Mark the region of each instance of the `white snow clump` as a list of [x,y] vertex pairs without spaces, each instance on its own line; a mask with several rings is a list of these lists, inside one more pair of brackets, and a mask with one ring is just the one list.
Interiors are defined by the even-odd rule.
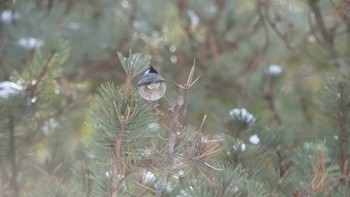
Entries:
[[23,87],[13,82],[9,81],[5,81],[0,83],[0,98],[6,99],[12,96],[19,94],[23,89]]
[[229,113],[232,119],[236,119],[242,121],[243,121],[249,124],[254,123],[256,120],[256,118],[244,108],[235,108],[231,110],[230,111]]
[[22,48],[29,49],[29,50],[32,49],[36,49],[42,46],[45,43],[41,40],[33,37],[29,37],[25,38],[20,38],[18,41],[18,45],[22,47]]
[[279,76],[282,72],[282,67],[278,65],[273,64],[271,65],[267,68],[267,73],[272,76]]

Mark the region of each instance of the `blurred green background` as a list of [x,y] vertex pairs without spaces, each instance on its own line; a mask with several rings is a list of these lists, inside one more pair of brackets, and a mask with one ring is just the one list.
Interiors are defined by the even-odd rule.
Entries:
[[[12,81],[27,88],[27,95],[33,105],[23,107],[20,112],[21,117],[15,119],[17,132],[24,137],[19,140],[18,157],[22,157],[20,179],[26,189],[38,183],[25,181],[37,173],[54,174],[62,178],[71,176],[70,167],[81,159],[86,157],[81,140],[90,136],[92,132],[86,123],[86,114],[90,107],[90,102],[98,87],[105,82],[124,83],[125,74],[118,58],[117,51],[127,55],[129,51],[151,55],[151,63],[165,79],[168,86],[166,96],[171,102],[181,90],[172,82],[185,83],[192,65],[196,64],[195,77],[200,76],[199,80],[190,90],[188,122],[199,126],[204,115],[208,116],[204,127],[211,134],[219,134],[226,129],[225,123],[232,108],[245,108],[256,117],[258,122],[268,125],[282,125],[286,127],[295,128],[301,133],[313,130],[316,122],[320,122],[320,90],[328,79],[347,74],[347,67],[350,61],[350,6],[347,1],[337,0],[332,1],[298,0],[289,1],[281,0],[74,0],[2,0],[0,4],[0,81]],[[41,79],[45,57],[50,56],[43,52],[41,60],[35,52],[43,48],[49,53],[53,46],[62,46],[64,61],[58,62]],[[10,168],[6,167],[8,138],[4,138],[0,143],[2,145],[1,174],[0,188],[6,188]],[[8,129],[4,104],[1,104],[2,118],[0,125],[2,132],[6,133]],[[168,107],[168,103],[164,98],[160,103],[160,108],[165,111]],[[32,86],[38,81],[42,82],[37,90]],[[315,8],[319,8],[319,14]]]

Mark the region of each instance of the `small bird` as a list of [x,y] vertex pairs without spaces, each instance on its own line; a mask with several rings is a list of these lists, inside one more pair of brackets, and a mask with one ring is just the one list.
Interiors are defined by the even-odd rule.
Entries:
[[148,101],[156,101],[163,97],[165,93],[166,89],[166,86],[165,81],[152,66],[141,76],[141,77],[138,83],[139,93],[141,97]]

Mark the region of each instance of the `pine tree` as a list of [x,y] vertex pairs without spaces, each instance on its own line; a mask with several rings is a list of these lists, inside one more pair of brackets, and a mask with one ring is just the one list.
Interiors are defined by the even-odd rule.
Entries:
[[[99,89],[99,93],[92,107],[90,118],[93,129],[93,137],[89,143],[88,150],[94,159],[91,162],[89,171],[92,175],[92,195],[97,196],[161,196],[167,192],[171,192],[177,185],[177,180],[171,180],[176,182],[170,184],[169,179],[174,176],[183,178],[194,168],[204,164],[210,166],[207,162],[208,158],[219,150],[215,140],[211,141],[201,130],[188,125],[183,124],[181,120],[186,116],[187,96],[189,88],[197,81],[193,81],[194,67],[191,71],[186,84],[178,86],[184,89],[184,95],[179,95],[170,107],[168,112],[160,112],[156,103],[145,103],[132,85],[133,78],[149,67],[149,57],[130,53],[128,59],[119,54],[120,59],[127,76],[125,82],[121,87],[117,87],[112,84],[105,84]],[[159,114],[169,119],[169,123],[158,130],[159,125],[157,121]]]
[[[294,0],[188,0],[170,1],[158,0],[140,1],[136,0],[66,1],[47,0],[21,1],[6,0],[0,2],[0,197],[95,196],[263,196],[348,196],[350,192],[349,183],[349,75],[350,7],[347,1]],[[156,102],[145,101],[139,94],[138,80],[152,65],[164,79],[167,86],[165,96]]]

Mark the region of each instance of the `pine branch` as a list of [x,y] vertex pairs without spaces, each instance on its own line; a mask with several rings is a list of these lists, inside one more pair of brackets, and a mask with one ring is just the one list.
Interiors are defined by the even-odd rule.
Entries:
[[321,150],[317,150],[317,153],[319,158],[317,161],[317,166],[314,173],[313,177],[311,181],[311,189],[313,192],[313,193],[317,195],[323,188],[327,178],[327,176],[324,165],[324,154]]
[[[102,85],[91,111],[91,118],[94,128],[94,132],[91,141],[91,150],[96,157],[94,164],[97,165],[91,168],[92,175],[97,181],[93,181],[99,185],[92,188],[92,193],[97,193],[101,196],[101,192],[106,192],[108,196],[115,197],[132,191],[124,191],[125,187],[131,188],[139,183],[131,181],[137,172],[138,164],[142,163],[142,159],[138,157],[135,148],[144,147],[150,142],[148,140],[151,135],[148,131],[148,125],[153,121],[157,120],[157,116],[143,103],[137,95],[132,83],[136,73],[140,73],[149,67],[149,56],[145,56],[140,54],[131,54],[130,51],[128,59],[118,52],[120,61],[126,74],[126,79],[122,87],[117,87],[111,84]],[[96,182],[103,182],[104,179],[104,185]],[[108,163],[102,167],[99,165],[103,164]]]
[[28,87],[29,93],[30,98],[33,98],[38,87],[40,83],[44,80],[45,76],[54,62],[55,58],[56,50],[52,50],[48,58],[47,59],[45,64],[38,76],[35,83],[29,88]]
[[120,161],[121,163],[122,143],[123,138],[124,140],[125,130],[125,126],[126,126],[124,122],[122,122],[121,121],[118,135],[115,141],[115,146],[113,154],[112,173],[112,182],[111,197],[117,197],[118,192],[121,181],[122,181],[120,177],[121,172],[121,168]]
[[347,175],[349,170],[346,165],[347,165],[348,161],[347,156],[347,146],[348,140],[347,129],[346,127],[348,114],[347,105],[345,98],[345,86],[347,85],[345,81],[342,81],[338,82],[339,97],[338,104],[338,114],[337,112],[339,126],[340,132],[340,152],[341,150],[340,157],[340,166],[341,172],[343,175]]
[[199,78],[198,76],[194,81],[193,79],[195,64],[192,67],[188,77],[187,83],[183,85],[176,83],[173,79],[172,81],[179,87],[184,90],[184,95],[179,95],[176,100],[175,104],[171,107],[172,111],[171,110],[172,116],[172,120],[170,132],[170,136],[169,141],[167,145],[167,149],[165,157],[166,163],[161,177],[159,186],[157,189],[156,195],[157,197],[161,197],[162,193],[166,187],[167,181],[169,174],[170,171],[173,166],[174,159],[173,156],[175,144],[178,136],[177,132],[180,126],[179,122],[181,117],[184,117],[187,111],[187,106],[188,98],[187,100],[189,90],[196,82]]
[[179,119],[181,114],[181,110],[182,112],[184,108],[184,97],[180,95],[178,97],[174,108],[172,120],[172,126],[170,132],[170,136],[168,144],[168,148],[165,156],[165,160],[166,164],[161,177],[159,187],[156,193],[156,197],[161,197],[162,193],[163,192],[165,188],[167,183],[167,179],[169,175],[170,169],[172,168],[174,160],[173,157],[174,149],[177,136],[177,132],[179,125]]
[[270,90],[266,93],[265,98],[268,104],[269,108],[272,113],[274,118],[278,124],[281,124],[282,122],[280,117],[277,111],[275,106],[274,101],[275,100],[274,97],[272,90]]
[[268,107],[271,112],[273,116],[273,118],[276,122],[276,123],[280,125],[282,124],[282,120],[278,112],[277,111],[275,104],[274,87],[276,82],[274,78],[272,76],[268,76],[268,78],[265,78],[263,81],[262,85],[266,84],[267,86],[266,90],[264,91],[265,93],[264,98],[268,105]]
[[14,191],[14,196],[17,197],[19,196],[19,191],[20,189],[18,184],[17,179],[18,166],[16,160],[16,142],[14,116],[9,112],[10,113],[8,117],[9,119],[9,146],[9,153],[11,168],[11,177],[10,184]]
[[[116,101],[115,104],[115,109],[118,114],[118,118],[120,122],[118,130],[118,134],[115,140],[114,145],[113,159],[112,168],[112,188],[111,192],[112,192],[111,196],[113,197],[117,197],[118,191],[119,188],[122,180],[120,177],[121,173],[121,168],[122,154],[123,150],[122,149],[126,131],[127,125],[130,118],[130,108],[126,108],[127,112],[125,117],[124,114],[120,114],[120,112],[118,112],[118,107]],[[131,95],[132,82],[133,76],[133,68],[126,73],[127,77],[124,88],[123,100],[126,102],[130,99]]]

